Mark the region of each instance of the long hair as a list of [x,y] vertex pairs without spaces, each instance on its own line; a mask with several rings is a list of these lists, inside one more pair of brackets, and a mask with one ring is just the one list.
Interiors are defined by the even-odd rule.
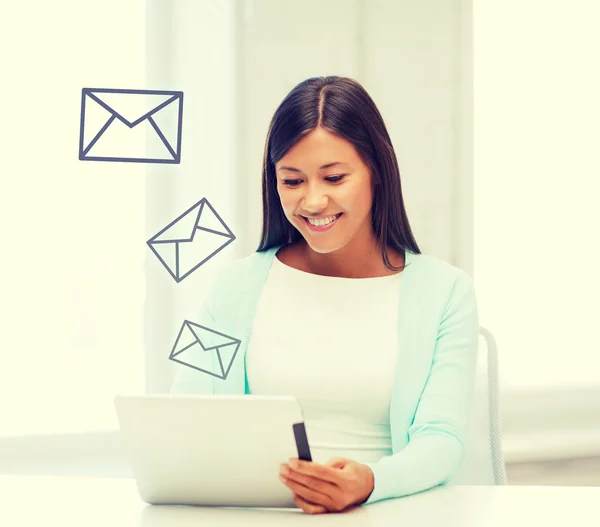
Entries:
[[411,231],[403,200],[398,162],[383,120],[375,104],[361,84],[351,78],[335,76],[309,78],[297,85],[286,97],[277,109],[269,126],[264,152],[262,182],[263,221],[261,238],[257,252],[265,251],[275,246],[293,243],[301,238],[301,234],[287,219],[282,208],[277,189],[275,165],[298,141],[318,127],[322,128],[352,143],[371,173],[373,187],[372,224],[385,266],[394,271],[402,270],[391,265],[388,253],[388,246],[405,255],[405,249],[420,255],[419,249]]

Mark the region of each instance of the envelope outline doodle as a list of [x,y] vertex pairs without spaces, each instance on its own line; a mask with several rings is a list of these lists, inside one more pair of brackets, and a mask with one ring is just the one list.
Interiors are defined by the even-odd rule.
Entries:
[[[104,161],[173,164],[179,164],[181,160],[181,147],[183,112],[183,91],[160,90],[122,89],[98,88],[82,88],[79,149],[79,160],[86,161]],[[173,159],[165,159],[130,157],[88,156],[87,154],[103,135],[116,118],[130,129],[147,120],[156,132],[159,138],[171,155]],[[104,101],[99,98],[96,93],[147,95],[160,95],[171,96],[168,100],[162,102],[133,121],[127,119]],[[112,115],[89,143],[84,146],[84,137],[86,120],[85,115],[86,101],[88,97]],[[177,138],[175,147],[171,145],[152,116],[167,106],[176,102],[179,101],[177,124]]]
[[[239,349],[241,341],[238,339],[188,320],[184,320],[169,356],[170,360],[204,373],[224,380],[227,378]],[[186,351],[197,346],[201,347],[201,353],[209,353],[214,352],[218,360],[217,368],[220,370],[219,372],[207,370],[184,361],[181,357]],[[186,329],[195,337],[193,342],[178,349],[180,340]],[[236,346],[226,370],[221,354],[225,349]],[[202,337],[198,335],[198,330],[194,331],[194,328],[200,329],[210,333],[215,341],[209,344],[203,341]]]
[[[165,268],[176,282],[179,283],[235,240],[235,236],[206,198],[200,200],[148,240],[147,244]],[[214,251],[186,272],[182,274],[180,272],[180,252],[186,243],[193,244],[197,231],[207,232],[213,235],[223,237],[223,243]],[[198,211],[191,232],[188,236],[181,238],[174,234],[172,238],[168,235],[164,236],[170,229],[176,230],[177,224],[191,214],[197,207]],[[173,271],[169,265],[161,255],[154,247],[156,245],[169,245],[174,246],[175,256],[175,271]],[[199,226],[204,214],[211,213],[223,228],[223,232]],[[159,236],[163,239],[158,240]]]

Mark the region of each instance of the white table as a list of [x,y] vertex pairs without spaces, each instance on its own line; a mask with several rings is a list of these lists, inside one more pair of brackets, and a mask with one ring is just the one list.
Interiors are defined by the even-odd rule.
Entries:
[[195,507],[149,506],[140,500],[133,480],[129,479],[10,476],[0,476],[0,526],[15,527],[202,527],[226,526],[263,527],[300,526],[389,527],[563,527],[568,524],[577,527],[600,527],[600,487],[554,487],[510,486],[494,487],[454,486],[440,487],[412,496],[372,504],[336,514],[308,515],[299,510],[274,510]]

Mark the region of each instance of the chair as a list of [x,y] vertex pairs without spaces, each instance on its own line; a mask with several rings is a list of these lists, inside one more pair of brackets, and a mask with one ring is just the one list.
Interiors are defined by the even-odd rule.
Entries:
[[491,332],[480,326],[475,388],[466,433],[466,455],[461,465],[449,483],[467,485],[507,485],[505,466],[501,442],[501,431],[498,398],[499,394],[498,375],[498,358],[496,342]]

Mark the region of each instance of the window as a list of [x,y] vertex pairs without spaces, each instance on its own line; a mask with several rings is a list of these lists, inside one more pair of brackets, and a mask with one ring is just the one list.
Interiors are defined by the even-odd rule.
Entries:
[[596,65],[600,39],[594,23],[600,14],[600,8],[594,2],[579,3],[577,9],[566,3],[531,4],[515,1],[474,9],[474,69],[475,207],[474,274],[480,307],[481,324],[494,331],[500,351],[500,376],[503,389],[587,387],[600,385],[600,346],[597,333],[600,287],[600,250],[598,244],[600,177],[600,160],[597,154],[600,137],[600,79]]
[[0,306],[2,314],[0,380],[0,435],[45,434],[115,428],[114,395],[144,390],[143,321],[146,246],[145,203],[145,168],[144,164],[78,161],[81,88],[145,88],[145,1],[107,0],[100,5],[68,2],[36,3],[32,14],[30,4],[13,3],[10,11],[14,26],[28,29],[3,35],[3,49],[19,49],[19,53],[6,55],[7,71],[13,72],[4,84],[12,89],[3,98],[3,128],[11,132],[4,144],[0,216],[3,225]]

